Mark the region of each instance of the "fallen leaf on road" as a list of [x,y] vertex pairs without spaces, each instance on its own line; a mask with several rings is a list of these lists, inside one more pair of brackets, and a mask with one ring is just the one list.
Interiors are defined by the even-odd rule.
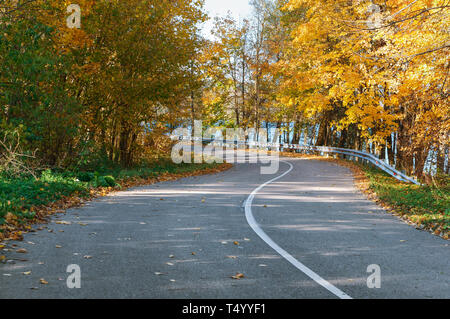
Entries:
[[41,277],[40,282],[41,284],[46,285],[49,283],[44,279],[42,278]]
[[194,252],[190,253],[194,256],[197,254]]
[[240,245],[240,243],[238,241],[234,241],[234,245]]
[[56,224],[65,225],[71,225],[71,222],[63,221],[57,221]]
[[262,207],[266,208],[269,206],[265,205]]
[[0,255],[0,262],[6,259],[6,256],[2,255]]
[[15,251],[18,253],[28,253],[28,251],[26,249],[22,248],[19,249]]
[[54,246],[57,248],[62,248],[62,246],[58,245]]
[[245,277],[244,274],[240,273],[236,274],[235,276],[231,276],[232,279],[239,280]]

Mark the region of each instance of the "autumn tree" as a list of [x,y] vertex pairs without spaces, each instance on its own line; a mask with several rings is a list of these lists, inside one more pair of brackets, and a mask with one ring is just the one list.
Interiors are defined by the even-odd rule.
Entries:
[[290,22],[291,34],[291,48],[280,63],[284,77],[281,87],[281,100],[291,105],[295,105],[308,117],[314,119],[319,127],[317,144],[343,146],[376,152],[382,159],[387,146],[392,162],[409,173],[421,174],[428,158],[432,152],[445,153],[448,146],[448,48],[448,5],[443,1],[381,1],[372,3],[367,1],[323,1],[291,0],[284,7],[288,15],[300,11],[306,12],[300,19]]

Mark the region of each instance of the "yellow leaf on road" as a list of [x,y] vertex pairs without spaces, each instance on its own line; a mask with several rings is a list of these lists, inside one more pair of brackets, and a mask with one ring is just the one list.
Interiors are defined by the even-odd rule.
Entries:
[[244,274],[240,273],[236,274],[236,275],[231,277],[232,279],[239,280],[244,278],[245,277]]
[[63,221],[57,221],[56,224],[67,225],[71,225],[71,222]]

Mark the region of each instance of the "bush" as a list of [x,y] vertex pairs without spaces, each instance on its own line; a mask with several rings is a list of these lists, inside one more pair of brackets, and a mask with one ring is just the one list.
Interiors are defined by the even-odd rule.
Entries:
[[101,176],[97,175],[94,185],[97,187],[113,187],[117,186],[117,184],[114,177],[112,176]]
[[32,159],[34,159],[34,154],[32,154],[23,150],[24,139],[23,134],[24,127],[20,125],[18,128],[14,129],[7,127],[4,123],[0,123],[0,174],[11,177],[24,177],[31,176],[36,177],[34,168],[32,168]]
[[82,182],[90,182],[94,180],[95,178],[95,174],[90,172],[81,172],[77,174],[77,176],[78,180]]
[[109,185],[107,186],[114,187],[117,185],[117,184],[114,177],[110,176],[105,176],[104,178],[106,182]]

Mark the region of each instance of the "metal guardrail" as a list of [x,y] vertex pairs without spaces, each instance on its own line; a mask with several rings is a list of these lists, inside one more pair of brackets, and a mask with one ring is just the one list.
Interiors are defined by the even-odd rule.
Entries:
[[418,181],[397,170],[379,158],[372,154],[356,150],[321,146],[316,146],[292,144],[266,143],[222,140],[210,139],[206,139],[195,137],[175,136],[175,139],[190,141],[200,141],[204,143],[215,143],[219,146],[233,147],[239,145],[246,145],[250,147],[270,148],[285,149],[300,150],[312,152],[332,153],[350,156],[360,158],[367,161],[400,181],[412,183],[417,185],[421,185]]

